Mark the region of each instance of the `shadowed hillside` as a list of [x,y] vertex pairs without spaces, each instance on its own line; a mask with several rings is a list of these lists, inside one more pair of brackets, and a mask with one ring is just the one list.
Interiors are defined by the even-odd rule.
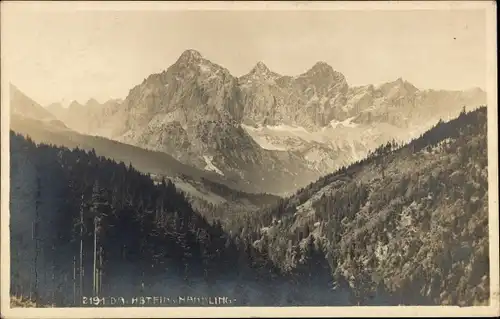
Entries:
[[[221,214],[220,207],[198,205],[202,215],[194,209],[170,181],[155,181],[134,168],[77,148],[73,150],[41,144],[37,145],[30,140],[11,132],[11,294],[23,300],[27,297],[41,304],[76,305],[82,296],[95,294],[132,296],[138,294],[207,295],[223,293],[238,300],[237,305],[407,305],[436,304],[475,305],[488,303],[489,291],[486,126],[486,108],[482,107],[446,123],[441,122],[420,137],[405,145],[390,143],[380,146],[365,159],[322,178],[268,209],[257,212],[231,209]],[[211,190],[222,194],[228,190],[214,184]]]
[[459,117],[446,123],[440,122],[420,137],[405,145],[389,143],[378,148],[365,159],[322,178],[282,201],[274,208],[261,213],[244,216],[230,226],[235,237],[244,238],[285,272],[299,271],[312,253],[320,260],[326,258],[337,286],[341,288],[351,287],[354,292],[351,301],[369,304],[439,304],[468,305],[488,303],[489,295],[487,147],[486,106],[471,112],[462,112]]

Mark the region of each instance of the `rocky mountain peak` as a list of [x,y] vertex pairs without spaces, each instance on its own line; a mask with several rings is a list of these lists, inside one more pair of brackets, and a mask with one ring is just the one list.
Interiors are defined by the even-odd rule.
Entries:
[[281,76],[279,74],[272,71],[261,61],[259,61],[250,71],[249,73],[241,77],[242,82],[248,81],[257,80],[274,80]]
[[342,73],[335,71],[330,65],[323,61],[319,61],[314,64],[309,70],[297,77],[297,79],[302,80],[311,81],[315,82],[318,86],[326,87],[332,85],[340,85],[343,87],[342,91],[346,91],[348,86],[345,77]]
[[86,103],[85,105],[87,106],[91,106],[89,107],[100,105],[100,104],[96,99],[92,98],[90,98]]
[[69,104],[68,108],[78,108],[82,106],[78,101],[74,100]]
[[258,73],[260,74],[265,73],[269,73],[270,71],[268,67],[261,61],[259,61],[254,67],[251,71],[251,73]]
[[334,73],[334,71],[332,67],[328,64],[327,63],[322,61],[318,61],[307,71],[302,75],[311,76],[321,74],[330,74]]
[[84,106],[81,104],[77,102],[79,101],[74,100],[68,105],[68,109],[70,110],[72,109],[74,110],[82,108]]
[[405,80],[401,77],[400,77],[396,79],[396,80],[392,82],[395,86],[405,87],[412,88],[410,87],[417,88],[414,85],[409,82]]
[[317,70],[324,69],[333,70],[333,68],[327,63],[323,61],[319,61],[315,63],[311,69]]
[[405,80],[401,77],[399,77],[394,81],[382,84],[379,88],[386,96],[390,97],[394,97],[403,95],[412,94],[416,93],[419,89],[409,82]]
[[219,77],[223,75],[228,78],[232,78],[230,72],[225,68],[203,57],[200,52],[192,49],[184,51],[176,62],[164,72],[160,74],[155,74],[156,79],[163,83],[168,74],[172,71],[178,74],[183,73],[189,77],[202,75],[202,78],[209,79],[213,79],[219,76]]
[[186,63],[198,62],[203,59],[203,58],[200,52],[196,50],[192,49],[187,49],[189,50],[185,50],[180,56],[177,62],[184,63],[188,64]]

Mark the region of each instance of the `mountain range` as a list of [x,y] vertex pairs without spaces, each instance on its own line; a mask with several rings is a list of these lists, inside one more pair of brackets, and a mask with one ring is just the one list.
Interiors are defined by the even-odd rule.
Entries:
[[[95,152],[98,156],[102,156],[131,165],[143,172],[148,174],[158,183],[163,177],[174,183],[176,187],[186,195],[194,206],[198,208],[204,208],[214,205],[234,211],[240,210],[249,211],[256,211],[269,204],[277,201],[279,197],[261,193],[258,188],[246,181],[232,180],[215,172],[196,168],[180,162],[171,156],[163,152],[148,150],[102,137],[83,134],[68,127],[40,105],[27,96],[15,86],[10,86],[11,115],[10,128],[15,132],[31,138],[35,143],[44,143]],[[77,110],[84,110],[83,106]],[[213,218],[212,213],[208,217]]]
[[[457,305],[461,306],[488,305],[490,296],[488,217],[488,175],[486,107],[482,107],[446,122],[440,121],[421,136],[406,144],[388,143],[377,148],[362,160],[324,176],[260,211],[233,211],[231,207],[223,207],[224,213],[208,222],[206,216],[214,207],[194,209],[171,181],[157,180],[130,165],[97,155],[97,151],[35,143],[27,133],[10,133],[11,179],[10,205],[11,279],[10,292],[18,306],[37,305],[68,307],[79,305],[82,296],[92,294],[91,287],[105,297],[120,295],[130,299],[139,292],[157,295],[211,295],[217,292],[234,297],[236,305],[251,306]],[[53,129],[48,133],[41,120],[26,123],[39,138],[66,136]],[[76,137],[76,143],[97,143],[90,137],[66,131],[70,134],[64,144]],[[124,148],[120,143],[100,138],[104,147],[97,150],[102,154],[109,147]],[[136,158],[134,146],[128,146],[127,152]],[[24,127],[15,122],[14,132]],[[176,163],[173,158],[169,164],[174,171]],[[221,187],[211,183],[213,190]]]
[[489,274],[487,116],[486,93],[478,88],[465,91],[421,90],[402,79],[376,86],[349,87],[343,75],[321,61],[308,71],[295,77],[279,75],[260,62],[245,76],[233,77],[227,69],[203,58],[199,52],[188,49],[166,71],[151,75],[132,89],[124,100],[111,100],[102,104],[92,99],[83,105],[75,102],[66,108],[56,104],[43,107],[14,86],[10,85],[11,137],[11,295],[47,304],[74,305],[77,297],[90,293],[91,279],[100,281],[103,295],[110,296],[142,290],[163,296],[168,291],[183,295],[193,291],[210,295],[216,290],[236,297],[239,305],[484,305],[489,302],[490,284]]
[[421,90],[401,78],[378,86],[371,85],[356,87],[349,86],[344,75],[324,62],[317,62],[307,71],[297,76],[281,75],[272,71],[262,62],[258,62],[247,74],[240,77],[233,76],[227,69],[206,59],[197,50],[185,50],[175,63],[160,73],[152,74],[130,90],[124,100],[110,100],[101,105],[93,98],[83,105],[73,101],[67,109],[58,104],[50,104],[46,108],[69,127],[86,135],[96,135],[148,149],[167,153],[183,163],[200,169],[212,171],[229,179],[246,181],[260,191],[281,195],[287,194],[323,175],[362,158],[378,145],[394,139],[406,141],[424,132],[439,120],[453,118],[465,107],[469,109],[486,103],[486,93],[478,88],[465,91]]

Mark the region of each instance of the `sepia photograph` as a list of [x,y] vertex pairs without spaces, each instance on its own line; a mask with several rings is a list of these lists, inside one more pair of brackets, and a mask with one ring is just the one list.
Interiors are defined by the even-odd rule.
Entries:
[[4,318],[68,318],[333,316],[466,315],[499,316],[497,80],[496,2],[485,1],[233,2],[1,1],[1,311]]

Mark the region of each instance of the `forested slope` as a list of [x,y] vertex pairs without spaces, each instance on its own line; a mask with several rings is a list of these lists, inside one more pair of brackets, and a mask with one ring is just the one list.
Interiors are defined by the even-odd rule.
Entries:
[[[38,145],[11,131],[11,213],[12,293],[18,295],[31,294],[34,299],[49,300],[56,303],[71,303],[81,295],[92,295],[94,277],[102,278],[102,282],[97,284],[105,295],[111,289],[118,291],[116,277],[123,277],[126,284],[137,280],[137,284],[125,288],[131,292],[157,273],[168,273],[179,278],[194,276],[209,278],[216,272],[222,273],[230,267],[235,248],[230,245],[219,224],[210,224],[192,208],[171,182],[155,185],[151,179],[133,168],[78,149],[71,150],[42,144]],[[96,259],[94,255],[94,232],[96,236]],[[96,268],[97,276],[92,275]],[[111,288],[108,282],[114,282]]]
[[255,215],[242,216],[240,221],[233,222],[231,231],[236,238],[251,243],[285,272],[293,272],[300,269],[304,260],[310,260],[312,255],[316,255],[316,261],[327,260],[337,287],[352,289],[351,302],[365,304],[441,304],[470,305],[487,303],[489,299],[488,214],[488,182],[486,106],[471,112],[462,112],[459,117],[446,123],[440,122],[429,131],[406,145],[391,143],[382,146],[363,160],[324,177],[281,202],[274,208]]
[[[131,163],[134,168],[144,173],[149,173],[156,182],[160,182],[163,177],[172,181],[176,187],[184,192],[190,203],[201,210],[205,211],[206,206],[218,206],[218,211],[253,211],[261,209],[263,204],[274,203],[280,198],[276,195],[247,193],[246,191],[254,191],[258,188],[243,186],[249,181],[237,181],[228,179],[213,172],[204,171],[181,163],[167,154],[143,149],[138,147],[121,143],[101,137],[84,135],[68,129],[56,127],[49,123],[30,117],[20,116],[16,114],[11,114],[11,129],[15,132],[31,138],[36,143],[44,143],[71,148],[77,147],[82,150],[95,152],[97,156],[103,156],[119,162]],[[211,214],[206,217],[216,216],[225,219],[224,214]]]
[[78,148],[88,151],[94,150],[98,156],[104,156],[119,162],[132,163],[134,167],[142,172],[165,176],[172,176],[187,175],[194,179],[206,178],[221,183],[226,183],[232,187],[238,189],[238,185],[222,178],[218,174],[201,170],[195,168],[179,162],[169,155],[161,152],[150,151],[134,146],[118,142],[97,136],[86,135],[67,129],[63,129],[55,127],[51,124],[34,118],[12,114],[11,117],[11,130],[24,136],[28,135],[35,143],[43,143],[72,148]]
[[[171,182],[157,182],[130,166],[97,156],[94,152],[38,144],[11,131],[11,294],[29,296],[40,304],[77,305],[81,295],[93,295],[95,286],[99,295],[227,295],[238,299],[237,305],[350,305],[355,304],[396,305],[446,304],[463,305],[486,304],[489,298],[488,217],[488,171],[486,137],[486,108],[482,107],[446,123],[440,122],[428,132],[406,145],[389,143],[380,147],[363,160],[320,179],[268,209],[257,212],[223,212],[221,207],[200,206],[201,214],[194,209]],[[228,192],[214,184],[212,192]]]
[[[83,296],[118,296],[129,297],[141,295],[176,296],[227,296],[235,299],[236,305],[263,305],[298,304],[306,302],[332,302],[333,298],[310,298],[313,294],[290,296],[290,289],[271,289],[274,285],[291,285],[290,278],[281,275],[273,264],[253,248],[233,239],[225,233],[219,220],[209,221],[193,209],[184,196],[170,181],[154,182],[149,175],[141,173],[131,166],[98,156],[94,152],[34,143],[30,138],[11,132],[11,182],[10,219],[11,241],[11,294],[18,300],[31,300],[40,305],[79,306]],[[313,287],[320,290],[327,287]]]

